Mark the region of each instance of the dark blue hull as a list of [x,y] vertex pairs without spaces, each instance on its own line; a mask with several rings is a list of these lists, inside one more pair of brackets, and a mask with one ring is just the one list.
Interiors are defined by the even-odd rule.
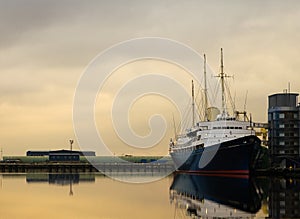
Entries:
[[182,156],[181,151],[177,151],[170,154],[174,162],[177,166],[177,170],[181,171],[190,172],[213,174],[249,174],[251,170],[253,170],[255,166],[256,158],[259,152],[261,147],[261,143],[260,139],[255,136],[248,136],[236,139],[225,142],[208,147],[203,147],[193,150],[183,163],[182,160],[178,166],[180,157]]

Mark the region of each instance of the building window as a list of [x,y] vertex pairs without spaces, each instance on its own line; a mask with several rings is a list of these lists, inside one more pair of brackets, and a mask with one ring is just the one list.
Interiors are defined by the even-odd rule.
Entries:
[[284,150],[280,150],[279,153],[280,154],[285,154],[285,151]]
[[285,197],[285,193],[281,192],[280,192],[279,196],[281,197]]
[[294,113],[294,119],[297,119],[298,118],[298,114],[296,113]]
[[283,133],[279,133],[280,138],[281,137],[284,137],[286,135]]
[[279,144],[280,146],[284,146],[285,144],[285,142],[284,141],[280,141]]
[[272,114],[270,112],[268,115],[268,120],[270,121],[272,118]]
[[280,113],[279,116],[280,119],[284,119],[285,117],[284,113]]
[[286,126],[284,124],[280,124],[279,127],[280,128],[284,128]]

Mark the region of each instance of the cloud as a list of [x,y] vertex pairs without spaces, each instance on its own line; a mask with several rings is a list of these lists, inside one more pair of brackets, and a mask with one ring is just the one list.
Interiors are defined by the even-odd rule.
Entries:
[[[299,40],[300,36],[300,3],[296,1],[253,1],[249,2],[231,1],[183,1],[179,2],[169,1],[96,1],[64,0],[60,1],[40,0],[16,0],[6,1],[2,0],[0,4],[0,115],[2,120],[6,116],[6,124],[10,123],[21,137],[26,135],[14,119],[14,113],[18,114],[18,120],[23,121],[34,131],[35,127],[30,125],[19,109],[30,107],[38,110],[25,110],[27,118],[35,119],[34,115],[45,107],[49,109],[48,114],[57,118],[53,127],[71,127],[71,121],[62,119],[71,116],[72,108],[72,100],[77,82],[88,63],[100,52],[119,42],[137,37],[152,36],[171,38],[186,44],[200,53],[206,53],[209,65],[218,74],[219,70],[220,48],[224,47],[225,69],[228,74],[235,75],[235,87],[237,95],[237,105],[243,107],[246,90],[248,90],[248,110],[252,111],[254,120],[266,121],[267,96],[272,93],[279,92],[286,88],[288,81],[292,82],[292,91],[299,92],[300,83],[298,74],[300,50]],[[0,138],[7,145],[13,145],[15,153],[23,153],[18,142],[13,141],[8,133],[2,132]],[[49,143],[54,145],[65,136],[70,135],[70,128],[58,129],[57,134],[59,140],[50,139]],[[0,125],[0,130],[5,130],[5,126]],[[35,139],[36,142],[42,142],[42,139]],[[53,136],[56,128],[52,128]],[[46,136],[46,128],[42,134]],[[48,116],[42,112],[41,116]]]

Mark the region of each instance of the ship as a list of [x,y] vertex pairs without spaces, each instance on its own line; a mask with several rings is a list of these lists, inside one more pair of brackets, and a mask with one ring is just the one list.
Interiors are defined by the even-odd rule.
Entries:
[[224,174],[229,175],[234,175],[238,174],[245,175],[249,175],[254,169],[261,152],[261,140],[255,135],[255,131],[252,126],[252,117],[248,118],[246,111],[234,111],[231,116],[227,110],[225,89],[226,89],[225,79],[230,76],[224,73],[223,56],[223,51],[221,48],[221,69],[218,75],[220,79],[222,99],[222,103],[221,110],[217,109],[217,114],[214,119],[210,110],[209,112],[207,93],[208,92],[206,78],[206,58],[204,54],[204,103],[205,115],[203,121],[195,123],[195,109],[194,84],[192,80],[192,126],[184,132],[186,133],[176,135],[174,139],[170,138],[169,152],[177,171],[182,171],[191,173],[214,174],[220,175]]
[[255,178],[249,178],[237,177],[233,178],[229,177],[210,176],[195,174],[178,173],[174,175],[173,181],[169,189],[170,201],[175,207],[174,218],[176,218],[183,214],[191,217],[192,218],[254,218],[256,213],[262,208],[263,196],[264,195],[263,191],[257,183]]

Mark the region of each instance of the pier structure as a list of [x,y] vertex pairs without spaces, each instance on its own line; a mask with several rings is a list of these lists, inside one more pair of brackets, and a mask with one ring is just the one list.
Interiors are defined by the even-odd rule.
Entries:
[[[72,160],[67,159],[65,160],[58,159],[52,160],[49,152],[49,156],[45,155],[41,156],[24,156],[4,157],[4,160],[0,164],[0,172],[5,173],[15,172],[20,173],[42,172],[53,173],[71,173],[94,172],[155,172],[169,172],[174,170],[174,165],[170,157],[148,157],[142,156],[120,157],[119,161],[115,161],[114,157],[104,156],[93,156],[89,157],[90,161],[88,161],[86,157],[80,155],[80,159]],[[64,153],[67,155],[70,153]]]
[[0,163],[0,172],[5,173],[32,173],[36,172],[59,173],[74,173],[95,172],[154,172],[164,172],[169,171],[174,169],[174,165],[171,163],[101,163],[92,165],[87,163],[64,162],[66,163]]

